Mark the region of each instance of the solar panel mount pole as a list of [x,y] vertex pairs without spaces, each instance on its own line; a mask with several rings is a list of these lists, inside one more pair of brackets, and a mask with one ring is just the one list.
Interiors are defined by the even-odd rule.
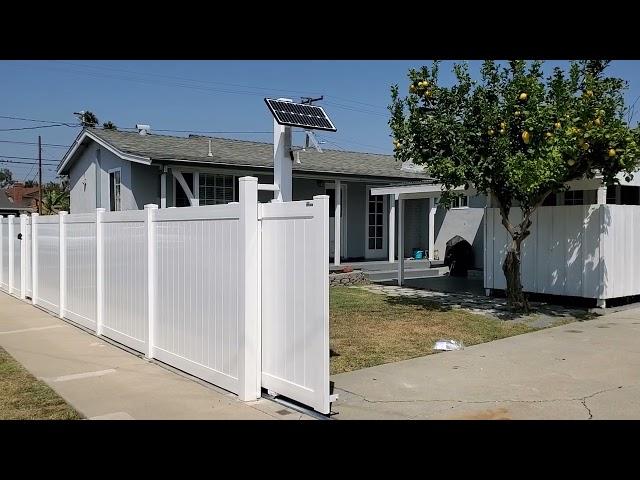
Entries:
[[292,201],[292,170],[293,162],[290,155],[292,142],[292,127],[281,125],[274,119],[274,183],[278,188],[274,201],[281,202],[285,202]]

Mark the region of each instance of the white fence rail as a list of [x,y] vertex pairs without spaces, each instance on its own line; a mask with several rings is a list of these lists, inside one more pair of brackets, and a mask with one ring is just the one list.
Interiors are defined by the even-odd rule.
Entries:
[[[532,218],[531,235],[523,242],[521,276],[524,290],[530,292],[589,298],[601,300],[640,294],[640,253],[637,253],[636,226],[640,226],[640,207],[629,205],[585,205],[577,206],[543,207],[537,209]],[[498,208],[487,208],[486,220],[485,289],[506,289],[506,281],[501,268],[506,254],[508,233],[502,225]],[[515,223],[521,219],[521,210],[514,208],[511,214]]]
[[232,391],[246,401],[258,398],[263,387],[299,401],[323,413],[329,413],[328,277],[328,197],[320,196],[311,201],[257,205],[257,178],[240,178],[240,202],[223,205],[166,209],[147,204],[144,211],[106,212],[102,209],[90,214],[18,217],[0,219],[0,288],[20,298],[31,297],[32,303],[138,351]]

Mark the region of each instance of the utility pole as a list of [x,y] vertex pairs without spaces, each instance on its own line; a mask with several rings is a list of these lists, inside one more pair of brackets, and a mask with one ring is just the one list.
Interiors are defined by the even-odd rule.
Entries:
[[41,143],[41,137],[39,134],[38,139],[38,153],[39,175],[39,190],[38,213],[42,215],[42,157],[41,152],[42,154]]

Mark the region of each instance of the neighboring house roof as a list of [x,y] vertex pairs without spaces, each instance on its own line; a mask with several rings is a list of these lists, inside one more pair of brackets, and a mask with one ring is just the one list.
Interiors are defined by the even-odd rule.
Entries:
[[[213,164],[222,166],[267,169],[273,169],[273,145],[269,143],[220,138],[200,137],[181,137],[150,134],[144,135],[134,132],[86,128],[78,137],[75,143],[63,159],[58,169],[59,174],[66,173],[82,143],[88,138],[109,147],[111,151],[123,158],[142,163],[171,163],[180,162],[198,164]],[[337,150],[324,150],[322,154],[314,150],[299,151],[300,164],[294,163],[292,170],[300,172],[327,173],[336,174],[422,181],[429,177],[424,173],[403,169],[402,163],[395,160],[393,156]],[[211,143],[212,157],[207,156],[209,139]]]
[[31,211],[30,205],[20,202],[14,203],[12,199],[7,194],[5,190],[0,190],[0,212],[24,212]]

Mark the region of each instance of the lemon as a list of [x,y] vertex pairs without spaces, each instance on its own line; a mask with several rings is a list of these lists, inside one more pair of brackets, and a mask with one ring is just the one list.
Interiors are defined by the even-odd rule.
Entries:
[[611,157],[615,157],[616,155],[616,151],[612,148],[608,150],[608,156]]
[[571,166],[575,165],[575,160],[573,159],[569,159],[567,162],[569,166]]
[[560,129],[561,128],[561,124],[560,122],[556,122],[554,125],[554,126],[556,129]]
[[523,92],[519,95],[519,100],[522,101],[526,101],[528,97],[527,93]]
[[530,140],[530,135],[528,131],[524,131],[522,134],[522,140],[523,140],[525,144],[529,144]]

